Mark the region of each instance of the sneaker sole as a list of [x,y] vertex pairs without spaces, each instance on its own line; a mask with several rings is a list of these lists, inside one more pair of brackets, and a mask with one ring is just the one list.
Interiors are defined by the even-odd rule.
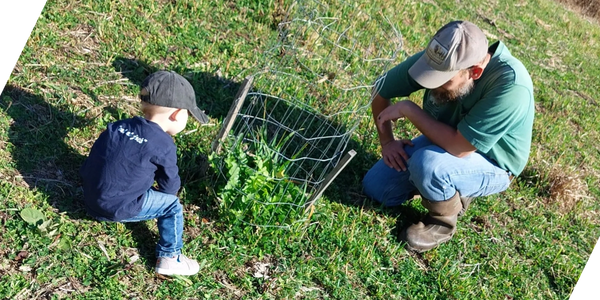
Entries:
[[168,275],[166,276],[172,275],[176,275],[189,276],[194,275],[198,273],[198,271],[192,272],[176,272],[172,270],[166,269],[156,268],[155,271],[157,274],[164,275]]

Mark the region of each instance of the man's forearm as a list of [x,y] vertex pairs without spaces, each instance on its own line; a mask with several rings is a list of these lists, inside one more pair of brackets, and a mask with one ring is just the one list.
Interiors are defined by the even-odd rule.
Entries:
[[[382,127],[376,126],[380,143],[382,146],[388,143],[394,139],[391,122],[387,121]],[[390,100],[384,98],[377,94],[373,100],[371,105],[373,116],[375,123],[376,123],[378,115],[386,108],[390,105]]]
[[418,106],[411,101],[406,100],[402,107],[402,113],[406,119],[410,121],[419,131],[435,144],[439,146],[451,154],[458,157],[466,156],[476,150],[457,130],[450,126],[434,119]]

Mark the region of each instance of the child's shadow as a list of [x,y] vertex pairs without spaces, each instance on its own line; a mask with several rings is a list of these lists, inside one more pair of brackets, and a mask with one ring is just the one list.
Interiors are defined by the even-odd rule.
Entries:
[[17,86],[7,84],[0,96],[0,108],[11,118],[8,130],[8,148],[11,154],[12,163],[16,172],[5,177],[10,184],[21,186],[44,193],[49,204],[60,212],[66,212],[69,217],[73,219],[87,218],[80,200],[82,198],[78,170],[85,157],[72,147],[79,147],[68,135],[69,129],[82,127],[87,125],[87,120],[70,112],[68,107],[59,107],[46,102],[42,96],[36,95]]
[[[79,173],[80,167],[86,157],[79,153],[87,151],[83,147],[69,138],[69,130],[75,128],[82,128],[89,125],[90,121],[69,112],[70,107],[61,107],[50,104],[40,95],[36,95],[17,86],[8,84],[0,96],[0,108],[11,118],[8,130],[8,143],[15,170],[15,174],[4,174],[4,179],[10,184],[20,186],[43,193],[49,204],[59,212],[65,212],[70,219],[82,219],[95,220],[86,213],[82,203],[83,195]],[[142,240],[147,242],[140,243],[139,254],[148,259],[147,267],[150,268],[154,261],[154,246],[144,246],[151,243],[150,238],[155,245],[158,238],[151,233],[143,223],[137,224],[129,223],[125,225],[131,230],[138,241]],[[105,109],[117,117],[118,112],[110,108]],[[78,152],[74,147],[82,147]]]

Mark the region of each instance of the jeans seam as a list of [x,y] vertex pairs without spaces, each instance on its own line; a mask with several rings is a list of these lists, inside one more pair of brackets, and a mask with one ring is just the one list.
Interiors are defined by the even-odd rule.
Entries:
[[173,219],[173,227],[175,239],[173,248],[176,250],[177,246],[178,235],[177,228],[177,219],[179,215],[180,214],[175,214],[174,218]]

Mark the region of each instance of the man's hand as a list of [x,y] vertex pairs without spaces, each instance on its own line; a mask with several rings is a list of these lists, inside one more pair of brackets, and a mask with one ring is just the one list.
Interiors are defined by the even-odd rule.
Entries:
[[406,165],[405,163],[409,158],[404,149],[404,146],[407,145],[413,146],[411,140],[405,139],[400,140],[393,140],[387,143],[382,146],[382,154],[384,162],[389,167],[393,168],[397,171],[406,171]]
[[393,105],[389,106],[382,111],[381,111],[377,117],[377,124],[378,128],[382,128],[383,127],[385,122],[390,121],[395,121],[400,118],[404,118],[404,114],[402,113],[402,109],[405,104],[405,101],[401,101]]

